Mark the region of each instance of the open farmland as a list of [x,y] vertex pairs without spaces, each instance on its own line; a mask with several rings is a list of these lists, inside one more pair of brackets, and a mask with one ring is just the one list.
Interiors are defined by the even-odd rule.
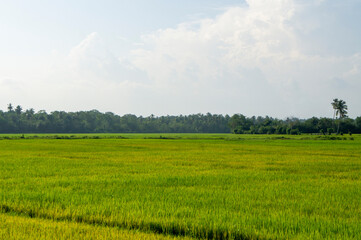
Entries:
[[157,134],[95,135],[26,135],[23,140],[20,135],[0,135],[0,237],[6,239],[17,234],[36,238],[35,232],[44,238],[53,239],[59,229],[64,229],[64,237],[79,238],[95,236],[149,239],[185,236],[195,238],[224,239],[360,239],[361,232],[361,136],[326,137],[305,135],[291,137],[287,136],[207,134]]

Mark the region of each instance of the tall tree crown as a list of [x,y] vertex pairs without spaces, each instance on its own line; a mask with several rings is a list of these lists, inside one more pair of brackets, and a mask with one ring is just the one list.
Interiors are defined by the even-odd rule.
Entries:
[[331,104],[334,110],[334,115],[335,113],[336,117],[343,118],[347,117],[347,113],[348,107],[345,101],[344,100],[335,98]]

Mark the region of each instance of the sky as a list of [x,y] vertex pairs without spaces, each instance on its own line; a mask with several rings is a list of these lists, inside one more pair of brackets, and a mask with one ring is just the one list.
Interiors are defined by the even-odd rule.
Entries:
[[184,0],[180,1],[158,0],[69,0],[57,1],[35,0],[0,0],[0,109],[6,110],[7,104],[20,105],[25,109],[53,111],[84,111],[96,109],[102,112],[112,112],[119,115],[130,114],[146,116],[153,114],[157,116],[204,113],[232,115],[238,113],[248,116],[270,116],[278,118],[295,117],[333,117],[332,100],[338,98],[346,101],[350,117],[361,116],[361,9],[361,0]]

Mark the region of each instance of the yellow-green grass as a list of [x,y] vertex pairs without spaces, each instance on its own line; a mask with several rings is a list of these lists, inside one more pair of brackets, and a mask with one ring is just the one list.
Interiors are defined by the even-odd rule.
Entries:
[[0,210],[7,214],[18,214],[36,219],[44,219],[118,228],[180,236],[184,235],[199,238],[264,239],[360,239],[361,232],[361,135],[344,136],[335,140],[323,140],[317,136],[280,136],[190,135],[173,135],[161,134],[169,139],[153,139],[160,134],[130,136],[129,139],[21,139],[0,141]]
[[102,239],[106,240],[111,239],[122,239],[137,240],[141,239],[146,240],[169,240],[182,239],[186,240],[188,238],[166,236],[152,233],[145,233],[137,231],[129,231],[116,228],[70,222],[55,222],[50,220],[27,218],[29,217],[15,216],[11,216],[3,214],[0,214],[0,239],[8,240],[27,239],[47,239],[51,240],[56,239]]

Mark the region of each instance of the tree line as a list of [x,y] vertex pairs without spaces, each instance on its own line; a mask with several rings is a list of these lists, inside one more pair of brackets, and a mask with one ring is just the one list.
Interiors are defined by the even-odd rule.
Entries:
[[73,112],[56,111],[49,113],[43,110],[36,112],[32,108],[24,111],[20,105],[14,107],[9,103],[7,112],[0,111],[0,133],[222,133],[231,132],[228,123],[230,117],[216,114],[196,114],[185,116],[163,116],[157,117],[153,115],[146,117],[138,116],[131,114],[127,114],[123,116],[116,115],[110,112],[102,113],[96,110]]
[[266,116],[267,117],[247,117],[241,114],[234,114],[233,116],[207,113],[208,114],[199,114],[172,116],[157,116],[151,115],[146,117],[129,114],[121,116],[114,114],[110,112],[102,113],[96,110],[73,112],[56,111],[49,113],[43,110],[36,112],[32,108],[25,110],[19,105],[14,108],[10,103],[7,111],[0,111],[0,133],[223,133],[250,134],[289,134],[312,133],[326,134],[337,133],[361,133],[361,117],[353,119],[347,117],[337,118],[318,118],[314,117],[309,119],[288,118],[283,120]]
[[242,115],[233,115],[230,120],[229,124],[233,132],[241,134],[243,133],[252,134],[290,134],[294,135],[304,133],[333,134],[331,133],[341,134],[346,133],[350,134],[355,133],[361,133],[361,116],[354,119],[348,118],[347,114],[348,107],[345,101],[341,99],[335,98],[331,103],[334,113],[333,118],[319,118],[313,117],[309,119],[288,118],[285,120],[281,120],[268,117],[263,118],[261,117],[257,117],[248,118]]
[[254,117],[248,118],[241,114],[236,114],[231,117],[229,124],[233,133],[244,134],[288,134],[295,135],[303,133],[334,134],[355,133],[361,133],[361,117],[357,117],[356,119],[346,118],[342,119],[322,118],[313,117],[308,119],[288,118],[283,120],[266,116],[267,117]]

